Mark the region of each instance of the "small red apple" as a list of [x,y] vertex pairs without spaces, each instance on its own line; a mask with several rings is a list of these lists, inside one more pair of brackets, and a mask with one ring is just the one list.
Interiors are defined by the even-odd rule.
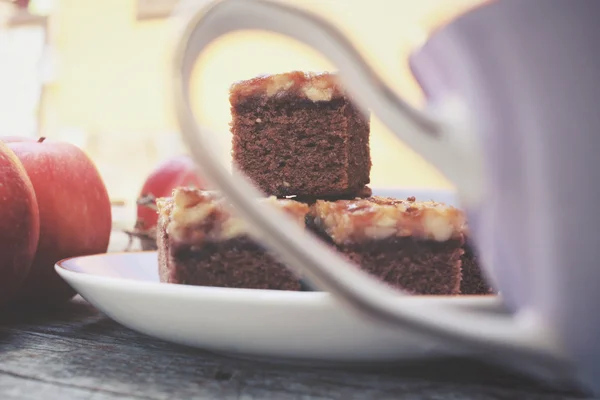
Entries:
[[171,196],[173,189],[180,186],[201,188],[204,184],[198,173],[196,164],[188,155],[179,155],[171,158],[159,164],[150,174],[145,181],[138,199],[136,229],[140,231],[147,231],[155,228],[158,220],[158,216],[156,212],[155,201],[156,198]]
[[17,298],[24,303],[43,304],[59,303],[73,297],[75,293],[58,275],[54,269],[54,264],[64,258],[107,252],[112,222],[110,200],[105,186],[94,164],[82,150],[70,143],[41,139],[34,141],[29,139],[7,138],[8,145],[21,161],[31,181],[37,198],[40,222],[40,233],[38,247],[30,273]]
[[183,186],[190,187],[202,188],[204,184],[197,171],[197,167],[191,158],[186,155],[179,155],[166,160],[158,165],[150,174],[145,181],[137,201],[138,206],[136,223],[133,231],[125,231],[131,238],[136,237],[141,241],[142,250],[156,250],[156,228],[158,217],[156,206],[156,199],[160,197],[166,197],[171,195],[174,188]]
[[23,166],[14,153],[4,144],[0,141],[0,306],[2,306],[20,289],[29,273],[36,251],[39,235],[39,222],[38,207],[33,186]]

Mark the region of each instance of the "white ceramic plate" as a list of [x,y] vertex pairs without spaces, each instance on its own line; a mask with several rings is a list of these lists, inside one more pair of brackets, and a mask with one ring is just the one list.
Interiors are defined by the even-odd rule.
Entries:
[[[304,361],[330,363],[376,363],[453,354],[467,352],[413,333],[384,326],[362,318],[347,310],[328,294],[321,292],[297,292],[201,287],[159,283],[156,252],[134,252],[130,253],[113,253],[68,259],[58,263],[56,267],[59,274],[88,301],[119,323],[142,333],[176,343],[241,356],[281,359],[298,362]],[[420,307],[434,307],[440,304],[467,307],[502,309],[499,300],[493,296],[398,296],[399,306]],[[419,199],[429,198],[449,202],[453,201],[452,192],[413,190],[382,190],[375,193],[403,198],[414,194]]]

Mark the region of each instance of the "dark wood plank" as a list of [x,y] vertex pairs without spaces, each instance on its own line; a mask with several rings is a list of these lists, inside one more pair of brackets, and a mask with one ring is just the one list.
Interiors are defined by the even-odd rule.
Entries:
[[276,365],[229,358],[171,344],[139,334],[117,324],[79,298],[60,309],[31,312],[13,310],[0,319],[0,399],[91,399],[98,400],[127,398],[138,399],[315,399],[435,399],[439,398],[484,399],[544,399],[585,398],[581,393],[554,390],[522,377],[470,360],[438,360],[370,370],[338,370]]
[[3,400],[29,400],[52,399],[81,400],[121,400],[125,398],[132,398],[127,396],[105,392],[92,391],[85,389],[54,384],[32,379],[15,376],[8,376],[4,375],[0,377],[0,391]]

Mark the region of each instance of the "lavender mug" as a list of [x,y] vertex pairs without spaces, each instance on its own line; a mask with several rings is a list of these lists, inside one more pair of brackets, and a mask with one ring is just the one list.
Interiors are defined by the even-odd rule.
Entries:
[[[470,11],[433,33],[427,43],[410,57],[412,71],[428,97],[428,110],[417,110],[408,105],[382,81],[345,37],[328,22],[277,0],[223,0],[214,2],[183,1],[174,18],[177,37],[173,70],[174,103],[183,138],[205,177],[228,197],[239,214],[254,225],[265,245],[280,255],[293,270],[308,277],[348,306],[375,322],[399,325],[479,351],[497,362],[509,364],[556,379],[577,379],[600,394],[600,314],[593,309],[600,304],[600,215],[596,208],[600,203],[600,112],[597,107],[600,88],[600,0],[497,0]],[[217,158],[211,130],[198,124],[191,110],[189,90],[191,74],[196,59],[211,42],[230,31],[260,29],[282,33],[314,47],[337,64],[341,78],[360,108],[372,110],[396,136],[420,153],[456,185],[487,274],[513,315],[447,306],[415,311],[397,301],[398,291],[392,290],[350,265],[279,211],[247,200],[261,194],[244,175],[230,174]]]

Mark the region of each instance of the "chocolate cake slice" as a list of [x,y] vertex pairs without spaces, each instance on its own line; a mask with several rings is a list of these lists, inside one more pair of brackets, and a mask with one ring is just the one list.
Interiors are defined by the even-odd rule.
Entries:
[[361,191],[370,181],[371,162],[369,148],[370,123],[368,116],[362,115],[349,99],[333,73],[311,74],[300,72],[291,72],[282,74],[264,76],[236,83],[230,88],[230,100],[232,117],[231,128],[233,136],[233,163],[251,178],[256,185],[266,194],[281,197],[292,195],[314,198],[352,195]]
[[464,253],[461,259],[462,269],[461,294],[470,295],[483,295],[494,294],[495,292],[491,286],[487,282],[483,274],[475,251],[469,242],[467,235],[466,237],[464,248]]
[[[161,282],[194,285],[262,289],[300,290],[300,282],[295,276],[262,247],[248,236],[249,227],[238,217],[229,212],[223,198],[216,193],[186,188],[177,188],[172,197],[157,200],[159,215],[157,242],[158,246],[159,274]],[[291,200],[271,197],[257,201],[271,202],[297,219],[298,223],[304,226],[309,207],[305,204]]]
[[460,294],[461,267],[464,239],[462,231],[464,223],[463,213],[458,209],[435,202],[418,202],[413,198],[402,200],[380,197],[373,197],[365,199],[329,201],[318,200],[311,206],[310,217],[310,227],[362,269],[392,286],[412,294],[455,295]]

